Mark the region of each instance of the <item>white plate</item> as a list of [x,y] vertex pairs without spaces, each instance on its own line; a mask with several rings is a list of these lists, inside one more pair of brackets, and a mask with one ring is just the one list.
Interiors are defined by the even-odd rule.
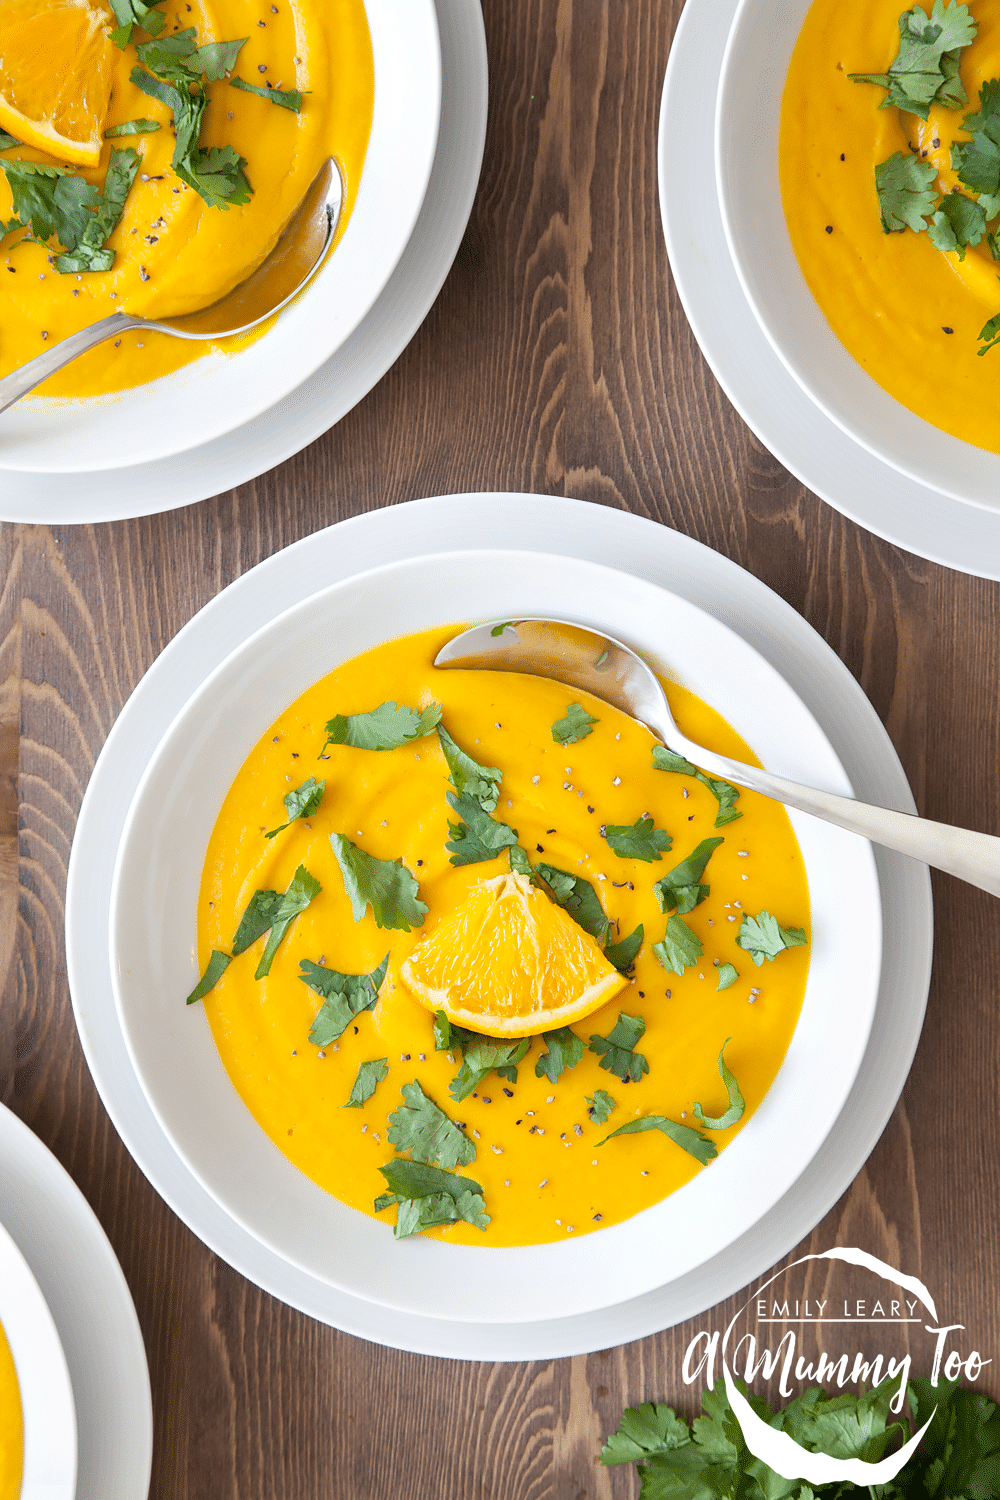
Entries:
[[980,577],[1000,578],[1000,509],[993,511],[939,494],[874,457],[826,417],[804,392],[770,346],[745,297],[730,256],[715,187],[714,139],[715,93],[704,81],[718,78],[738,0],[687,0],[676,32],[667,69],[660,113],[658,149],[660,207],[671,267],[686,314],[705,357],[730,400],[763,443],[799,480],[838,510],[872,532],[923,557]]
[[440,130],[430,180],[414,230],[380,298],[337,352],[292,394],[223,437],[172,458],[74,475],[71,484],[61,475],[13,471],[5,466],[0,444],[0,520],[61,524],[117,520],[170,510],[213,496],[246,482],[292,456],[337,422],[372,389],[403,351],[426,316],[442,287],[467,225],[481,167],[487,112],[487,58],[479,0],[436,0],[442,59]]
[[58,1332],[38,1284],[17,1245],[0,1223],[0,1321],[12,1354],[19,1385],[24,1434],[23,1473],[19,1500],[73,1500],[76,1487],[77,1457],[76,1415],[70,1379]]
[[[304,1176],[260,1129],[228,1079],[203,1007],[186,1010],[182,1000],[198,981],[196,913],[205,854],[219,810],[246,756],[286,706],[334,667],[386,641],[455,620],[545,615],[578,621],[622,639],[714,706],[775,773],[850,796],[850,783],[816,721],[773,669],[736,634],[682,598],[632,576],[578,559],[527,552],[446,552],[396,563],[333,584],[259,629],[205,680],[172,724],[152,759],[132,804],[120,844],[112,894],[110,960],[120,1018],[133,1065],[155,1114],[188,1168],[236,1220],[286,1260],[345,1292],[408,1312],[472,1322],[529,1322],[591,1311],[680,1278],[750,1229],[806,1169],[842,1110],[863,1058],[877,999],[881,942],[879,890],[870,845],[831,825],[793,812],[810,891],[810,967],[802,1011],[787,1055],[761,1107],[713,1165],[657,1205],[592,1235],[526,1247],[455,1246],[420,1237],[401,1247],[386,1225],[345,1205]],[[480,1296],[485,1276],[492,1295]]]
[[560,552],[608,564],[669,589],[728,625],[770,662],[817,719],[861,798],[913,812],[914,805],[902,768],[875,712],[846,668],[796,612],[752,576],[693,540],[628,513],[557,497],[486,494],[442,497],[371,512],[318,533],[275,555],[230,585],[179,632],[146,674],[111,731],[84,798],[70,859],[67,892],[67,963],[74,1008],[88,1062],[112,1119],[142,1170],[179,1216],[214,1250],[261,1287],[324,1322],[387,1345],[437,1355],[490,1360],[550,1358],[603,1348],[671,1326],[717,1303],[769,1268],[810,1230],[849,1185],[881,1134],[905,1081],[920,1032],[930,974],[931,938],[930,880],[926,869],[900,856],[876,850],[885,943],[876,1016],[860,1073],[845,1108],[810,1169],[753,1230],[694,1272],[646,1295],[595,1313],[528,1324],[466,1325],[389,1310],[340,1291],[290,1266],[233,1221],[182,1163],[153,1114],[132,1069],[114,1003],[107,942],[113,865],[128,807],[150,759],[172,720],[213,669],[256,628],[329,583],[394,559],[483,546]]
[[[144,1345],[129,1291],[109,1242],[84,1197],[54,1156],[12,1112],[0,1105],[0,1218],[37,1281],[58,1333],[75,1401],[78,1452],[76,1496],[85,1500],[147,1500],[152,1460],[152,1409]],[[64,1492],[26,1490],[20,1500],[54,1500]]]
[[[365,0],[374,63],[375,93],[371,133],[357,195],[346,230],[324,268],[263,335],[233,355],[210,354],[157,381],[109,396],[68,401],[34,397],[11,408],[0,426],[0,460],[10,470],[66,475],[169,459],[233,431],[297,390],[348,338],[381,294],[411,235],[426,192],[435,153],[440,114],[441,57],[434,0]],[[148,422],[149,406],[155,405],[157,421]],[[335,75],[324,84],[336,88]]]

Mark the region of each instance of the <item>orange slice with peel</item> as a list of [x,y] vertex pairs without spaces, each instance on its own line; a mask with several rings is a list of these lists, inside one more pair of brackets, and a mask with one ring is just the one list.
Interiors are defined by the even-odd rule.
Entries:
[[102,131],[110,96],[114,52],[106,31],[113,22],[108,12],[87,0],[0,0],[0,128],[21,142],[69,164],[97,166],[103,145]]
[[438,922],[401,966],[400,975],[407,988],[432,1011],[440,1009],[457,1025],[489,1036],[518,1038],[565,1026],[590,1014],[621,991],[628,983],[606,958],[597,941],[521,874],[510,873],[479,883],[458,908]]

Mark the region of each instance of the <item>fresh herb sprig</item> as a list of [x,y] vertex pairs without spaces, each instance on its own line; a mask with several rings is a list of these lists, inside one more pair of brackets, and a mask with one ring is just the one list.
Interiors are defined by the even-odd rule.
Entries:
[[932,103],[954,108],[967,102],[967,97],[958,75],[961,50],[973,41],[978,33],[977,23],[970,15],[968,6],[955,0],[934,0],[930,15],[920,4],[900,15],[898,22],[900,38],[897,54],[885,74],[848,74],[852,81],[878,85],[888,90],[880,108],[898,107],[926,120]]
[[138,167],[139,155],[132,148],[112,149],[103,193],[71,169],[16,160],[0,162],[11,191],[14,214],[8,222],[0,221],[0,237],[15,230],[25,229],[22,240],[47,246],[52,240],[64,248],[51,259],[59,274],[105,271],[112,268],[115,253],[105,244],[120,221]]
[[389,956],[388,951],[378,966],[370,972],[357,974],[339,972],[309,960],[301,960],[299,977],[308,987],[321,996],[324,1002],[316,1016],[309,1034],[309,1040],[316,1046],[322,1048],[337,1040],[358,1015],[374,1008],[387,972]]

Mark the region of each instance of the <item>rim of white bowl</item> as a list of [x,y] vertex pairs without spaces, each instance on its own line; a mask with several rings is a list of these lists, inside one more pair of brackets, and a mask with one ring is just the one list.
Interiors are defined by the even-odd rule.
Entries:
[[[82,399],[26,398],[5,413],[0,429],[0,458],[6,470],[54,474],[117,469],[183,453],[227,434],[294,392],[349,338],[381,294],[410,239],[427,190],[437,144],[441,104],[441,45],[434,0],[364,0],[373,52],[375,91],[371,135],[352,213],[342,237],[315,279],[254,343],[230,354],[207,354],[166,377],[125,391]],[[157,421],[148,421],[154,403]]]
[[[834,333],[806,281],[787,230],[778,171],[778,138],[782,96],[792,51],[813,0],[740,0],[730,29],[721,66],[715,112],[715,176],[726,242],[744,294],[771,347],[807,396],[832,422],[871,454],[913,480],[948,497],[992,511],[1000,510],[1000,456],[945,432],[914,413],[883,389],[862,367]],[[802,341],[794,353],[773,327],[777,310],[782,309]]]
[[[515,616],[545,611],[594,623],[653,653],[665,618],[699,645],[679,675],[698,690],[697,670],[711,659],[728,678],[714,705],[746,735],[750,698],[733,714],[744,681],[729,665],[741,660],[796,734],[782,733],[767,753],[777,771],[851,795],[846,773],[813,716],[774,669],[727,626],[672,593],[602,565],[538,553],[472,551],[426,556],[369,570],[313,594],[249,637],[200,685],[163,736],[131,801],[115,862],[108,938],[115,1002],[136,1076],[159,1122],[186,1166],[233,1219],[290,1263],[369,1301],[443,1318],[442,1276],[463,1321],[529,1321],[603,1307],[682,1275],[753,1225],[807,1165],[832,1127],[857,1075],[874,1012],[881,958],[880,902],[871,846],[825,824],[790,812],[810,878],[813,957],[802,1014],[776,1081],[745,1129],[706,1173],[641,1214],[578,1240],[516,1248],[449,1245],[416,1237],[400,1246],[379,1222],[348,1207],[303,1176],[260,1129],[227,1077],[203,1010],[184,1014],[181,1001],[197,972],[194,918],[204,853],[218,809],[244,757],[284,707],[333,666],[384,640],[442,623],[441,598],[455,598],[455,578],[465,580],[452,619]],[[848,886],[862,939],[854,958],[845,955],[816,912],[833,910]],[[161,931],[166,888],[191,890],[182,943]],[[359,589],[403,616],[377,629],[356,605]],[[793,1154],[781,1116],[792,1102],[812,1117],[798,1123]],[[226,693],[236,694],[223,745],[211,715],[223,713]],[[620,627],[623,617],[635,621],[643,608],[651,613],[644,636]],[[838,1068],[817,1073],[814,1056],[839,1050]],[[691,1214],[692,1235],[670,1235],[679,1211]],[[298,646],[336,640],[321,661]],[[855,1010],[851,1026],[843,1026],[843,995]],[[832,873],[845,860],[853,870],[850,881]],[[482,1299],[483,1270],[490,1274],[492,1296]],[[349,1235],[357,1242],[346,1268],[342,1263]],[[581,597],[597,602],[584,612],[573,606]]]

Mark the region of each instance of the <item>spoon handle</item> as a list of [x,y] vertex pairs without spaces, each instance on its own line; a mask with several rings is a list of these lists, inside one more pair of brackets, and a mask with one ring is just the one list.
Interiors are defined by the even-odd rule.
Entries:
[[122,313],[115,313],[53,345],[4,378],[0,380],[0,414],[49,376],[80,355],[100,343],[126,330],[144,326],[143,320],[134,318]]
[[926,819],[811,788],[705,750],[675,733],[670,735],[670,748],[678,747],[700,767],[735,784],[786,804],[955,876],[1000,897],[1000,838]]

